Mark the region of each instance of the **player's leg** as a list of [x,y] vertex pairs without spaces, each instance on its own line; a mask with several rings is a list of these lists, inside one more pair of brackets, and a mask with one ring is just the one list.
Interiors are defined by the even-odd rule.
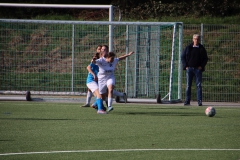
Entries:
[[108,95],[108,111],[112,111],[113,109],[112,105],[113,99],[113,91],[115,83],[115,79],[116,78],[112,77],[111,78],[107,80]]
[[104,77],[99,76],[98,79],[98,81],[99,91],[102,97],[103,101],[105,101],[107,105],[107,94],[108,94],[107,91],[107,77],[103,76]]
[[123,97],[124,93],[118,91],[114,89],[113,91],[113,95],[116,96]]
[[108,91],[105,92],[107,93],[101,94],[103,101],[105,101],[105,102],[108,107]]
[[120,92],[114,89],[113,91],[113,95],[118,97],[122,97],[123,98],[125,103],[127,103],[127,94],[122,92]]
[[101,95],[102,100],[104,101],[106,99],[107,91],[107,83],[106,79],[103,78],[105,77],[98,79],[99,92]]
[[96,100],[97,98],[97,94],[93,92],[94,98],[94,103],[90,106],[93,108],[98,109]]
[[90,107],[90,105],[91,99],[93,95],[90,89],[88,88],[86,99],[86,104],[81,107]]
[[106,114],[105,110],[107,110],[103,108],[105,108],[103,104],[103,100],[102,100],[100,92],[99,94],[99,89],[98,89],[93,92],[97,95],[96,102],[98,109],[97,113],[100,114]]
[[108,107],[111,107],[112,106],[113,98],[113,90],[114,86],[113,85],[109,85],[107,86],[108,88]]
[[94,81],[87,84],[87,85],[89,89],[93,92],[96,97],[96,103],[98,111],[96,112],[99,114],[104,114],[107,112],[103,111],[107,109],[103,109],[106,107],[104,107],[100,92],[99,93],[99,88],[97,83]]

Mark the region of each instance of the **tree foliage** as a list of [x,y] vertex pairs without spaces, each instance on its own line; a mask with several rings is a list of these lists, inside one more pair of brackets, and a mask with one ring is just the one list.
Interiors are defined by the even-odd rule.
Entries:
[[[0,3],[22,3],[45,4],[112,4],[120,9],[123,16],[136,19],[143,19],[156,18],[166,16],[189,16],[193,17],[210,16],[218,17],[225,16],[231,16],[240,15],[240,5],[239,0],[185,0],[186,1],[180,0],[120,0],[87,0],[89,1],[81,0],[45,0],[23,0],[25,1],[17,0],[0,0]],[[32,18],[38,15],[59,14],[67,14],[75,16],[79,15],[83,11],[80,9],[58,9],[54,8],[50,9],[38,8],[18,8],[4,7],[0,7],[1,11],[0,14],[1,18]]]
[[137,0],[131,0],[129,1],[125,0],[125,2],[124,2],[120,0],[113,0],[112,3],[117,6],[122,10],[124,14],[140,19],[150,18],[154,18],[164,16],[191,16],[195,17],[204,16],[217,16],[215,17],[224,16],[228,16],[239,15],[240,13],[240,5],[238,0],[217,0],[219,1],[211,0],[190,0],[184,1],[176,0],[178,1],[164,0],[161,1],[157,0],[143,0],[139,4]]

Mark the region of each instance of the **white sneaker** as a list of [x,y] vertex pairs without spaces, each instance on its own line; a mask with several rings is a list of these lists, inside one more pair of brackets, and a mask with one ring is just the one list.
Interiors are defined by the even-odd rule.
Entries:
[[123,98],[126,105],[127,102],[127,94],[125,93],[123,93]]
[[107,111],[109,112],[113,110],[113,107],[110,106],[110,108],[109,106]]

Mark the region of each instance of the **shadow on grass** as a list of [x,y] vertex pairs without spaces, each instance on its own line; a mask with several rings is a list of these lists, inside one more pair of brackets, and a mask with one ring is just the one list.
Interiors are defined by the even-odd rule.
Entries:
[[48,120],[52,121],[50,120],[55,121],[57,120],[58,121],[67,121],[76,120],[80,120],[78,119],[52,119],[38,118],[0,118],[0,120],[37,120],[50,121]]
[[14,140],[1,140],[0,138],[0,142],[5,142],[16,141]]
[[164,110],[168,109],[166,110],[171,109],[169,110],[175,109],[173,110],[180,109],[193,109],[191,108],[187,108],[189,107],[183,108],[185,107],[181,107],[177,108],[179,107],[171,108],[166,107],[162,108],[164,107],[158,108],[151,108],[145,107],[148,109],[159,109]]
[[187,113],[171,112],[116,112],[113,114],[126,115],[143,115],[158,116],[204,116],[204,113],[197,112],[195,113]]

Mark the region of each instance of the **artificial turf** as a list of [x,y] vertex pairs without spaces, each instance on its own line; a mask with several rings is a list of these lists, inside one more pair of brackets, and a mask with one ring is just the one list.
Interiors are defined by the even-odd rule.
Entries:
[[114,110],[106,115],[98,115],[94,109],[90,108],[81,108],[81,104],[75,103],[32,102],[6,102],[2,101],[0,104],[0,159],[84,159],[125,159],[157,159],[210,160],[236,160],[240,159],[240,108],[227,106],[215,107],[217,114],[213,117],[207,117],[204,112],[207,107],[185,106],[177,106],[153,104],[114,104]]

